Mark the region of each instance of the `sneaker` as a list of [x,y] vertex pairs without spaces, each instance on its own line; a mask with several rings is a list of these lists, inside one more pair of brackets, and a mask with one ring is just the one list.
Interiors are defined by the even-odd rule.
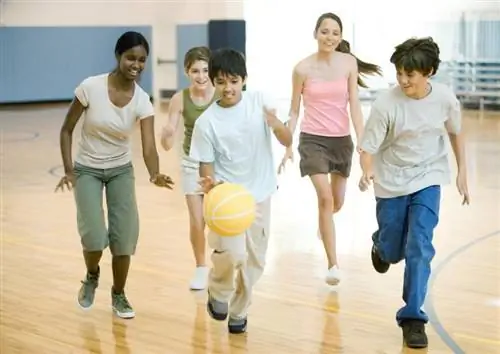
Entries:
[[135,317],[135,313],[126,296],[124,292],[120,293],[115,293],[113,289],[111,290],[112,304],[112,308],[114,312],[118,317],[126,319],[130,319]]
[[390,265],[389,263],[382,260],[375,245],[372,246],[371,255],[372,265],[377,272],[382,274],[387,272],[389,269]]
[[241,334],[246,332],[247,328],[247,319],[246,317],[242,319],[235,319],[230,317],[228,321],[228,329],[231,334]]
[[421,321],[409,320],[411,321],[406,321],[402,323],[403,338],[408,348],[412,348],[416,349],[421,348],[427,348],[428,344],[428,339],[425,330],[425,323]]
[[228,313],[228,303],[225,303],[215,300],[208,292],[207,310],[210,316],[214,319],[219,321],[223,321],[227,319]]
[[338,285],[341,279],[340,269],[339,269],[337,265],[335,265],[329,269],[327,274],[325,280],[327,284],[333,286]]
[[196,267],[195,273],[193,279],[191,280],[190,287],[191,290],[202,290],[206,288],[207,287],[208,279],[209,268],[205,266],[199,266],[201,267]]
[[91,308],[94,302],[95,297],[95,293],[98,286],[100,273],[100,268],[98,267],[97,273],[91,273],[87,272],[85,280],[81,281],[82,284],[78,294],[78,301],[79,305],[82,309],[87,310]]

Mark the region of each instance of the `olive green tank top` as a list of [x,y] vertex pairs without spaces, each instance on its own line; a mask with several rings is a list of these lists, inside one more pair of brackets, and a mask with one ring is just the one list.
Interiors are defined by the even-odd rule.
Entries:
[[194,103],[191,99],[189,89],[183,89],[183,109],[184,131],[184,136],[183,149],[185,154],[189,156],[189,152],[191,143],[192,134],[195,122],[200,115],[217,99],[215,93],[213,97],[206,105],[199,106]]

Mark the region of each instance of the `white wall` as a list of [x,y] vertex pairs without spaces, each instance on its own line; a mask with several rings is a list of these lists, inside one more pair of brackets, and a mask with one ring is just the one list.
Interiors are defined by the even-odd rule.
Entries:
[[[36,0],[27,1],[19,0],[4,0],[2,15],[3,24],[7,26],[65,26],[130,25],[149,25],[153,27],[152,51],[149,64],[153,67],[153,81],[154,93],[158,93],[159,89],[169,89],[176,88],[177,79],[175,65],[171,64],[156,65],[157,58],[168,59],[177,59],[175,36],[175,29],[177,24],[186,24],[207,23],[210,19],[243,18],[243,2],[227,0],[204,0],[196,1],[186,0],[182,1],[160,0],[153,1],[141,0],[124,0],[120,1],[104,0],[60,0],[56,1]],[[183,52],[177,60],[182,60]]]
[[[457,28],[452,23],[458,20],[463,11],[470,12],[489,6],[491,10],[499,7],[499,0],[488,1],[474,0],[419,0],[417,6],[414,0],[340,0],[336,1],[326,0],[307,0],[307,6],[302,2],[288,2],[285,6],[283,0],[250,0],[244,10],[248,26],[247,52],[249,60],[249,80],[263,88],[278,91],[280,96],[288,97],[291,93],[291,76],[292,68],[298,61],[316,50],[316,44],[313,38],[313,30],[317,17],[325,12],[334,12],[342,19],[344,27],[344,37],[351,42],[354,53],[361,59],[382,66],[385,75],[383,79],[375,78],[367,80],[371,87],[386,87],[387,83],[395,80],[394,68],[389,62],[390,56],[397,44],[411,37],[431,36],[439,43],[443,60],[450,59],[458,48]],[[267,10],[262,11],[264,2]]]

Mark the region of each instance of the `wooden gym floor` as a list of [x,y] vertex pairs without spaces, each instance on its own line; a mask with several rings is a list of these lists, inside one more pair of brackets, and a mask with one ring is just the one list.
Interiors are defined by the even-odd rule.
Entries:
[[[161,170],[173,176],[180,186],[174,191],[161,190],[149,184],[140,151],[139,134],[135,136],[134,154],[142,230],[138,253],[133,259],[128,286],[128,296],[137,313],[134,320],[115,319],[110,310],[111,271],[109,254],[102,261],[102,278],[94,309],[83,313],[76,304],[76,296],[84,270],[75,218],[75,208],[72,193],[54,194],[54,188],[62,172],[57,134],[68,104],[5,108],[0,111],[1,139],[1,348],[1,354],[116,353],[161,354],[204,353],[332,353],[363,354],[412,352],[402,346],[401,332],[394,322],[395,313],[401,304],[402,263],[383,276],[372,271],[370,259],[370,236],[375,227],[374,204],[371,192],[363,194],[357,190],[356,184],[360,174],[357,159],[349,183],[345,207],[337,217],[338,245],[344,280],[338,289],[328,288],[323,281],[326,264],[322,247],[316,235],[317,228],[315,196],[309,180],[300,178],[296,162],[280,180],[280,188],[274,199],[272,235],[265,274],[257,286],[250,312],[248,334],[229,337],[225,323],[212,321],[205,312],[206,292],[191,293],[187,288],[194,267],[188,237],[188,215],[181,192],[179,176],[179,152],[161,152]],[[426,308],[432,320],[428,328],[431,353],[500,353],[500,264],[498,260],[500,247],[500,116],[493,114],[482,116],[476,112],[467,112],[465,122],[468,139],[469,184],[472,195],[472,205],[463,208],[453,183],[445,188],[440,223],[435,235],[436,255]],[[160,113],[157,120],[157,133],[165,118]]]

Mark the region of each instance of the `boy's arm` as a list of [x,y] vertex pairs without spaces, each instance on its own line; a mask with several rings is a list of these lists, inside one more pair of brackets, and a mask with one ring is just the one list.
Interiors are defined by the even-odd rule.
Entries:
[[[202,179],[210,181],[215,181],[215,176],[213,164],[215,157],[214,147],[209,135],[208,126],[200,121],[198,119],[195,123],[193,130],[189,155],[195,161],[199,162],[199,174]],[[210,188],[202,183],[202,187],[207,193]]]
[[458,190],[463,199],[462,204],[470,204],[470,198],[468,190],[467,175],[464,135],[462,131],[461,122],[462,121],[460,103],[453,93],[452,101],[448,110],[448,118],[445,124],[457,164],[458,173],[456,182]]
[[453,101],[448,112],[448,118],[445,125],[455,157],[457,165],[458,172],[466,172],[465,147],[464,138],[463,133],[461,127],[461,123],[462,119],[460,105],[459,101],[454,97]]
[[384,141],[387,135],[389,123],[387,115],[374,106],[373,106],[365,126],[361,140],[359,145],[361,150],[360,162],[363,174],[372,174],[372,155],[376,154]]
[[278,111],[276,102],[271,99],[270,95],[263,94],[263,99],[264,113],[267,125],[271,130],[282,146],[288,147],[292,145],[293,136],[291,130],[285,125],[289,121],[287,117],[280,116],[276,113]]
[[270,110],[266,109],[266,118],[268,126],[270,127],[273,133],[282,146],[288,147],[292,145],[293,137],[290,129],[288,129],[284,122],[283,122],[277,117],[276,110]]

